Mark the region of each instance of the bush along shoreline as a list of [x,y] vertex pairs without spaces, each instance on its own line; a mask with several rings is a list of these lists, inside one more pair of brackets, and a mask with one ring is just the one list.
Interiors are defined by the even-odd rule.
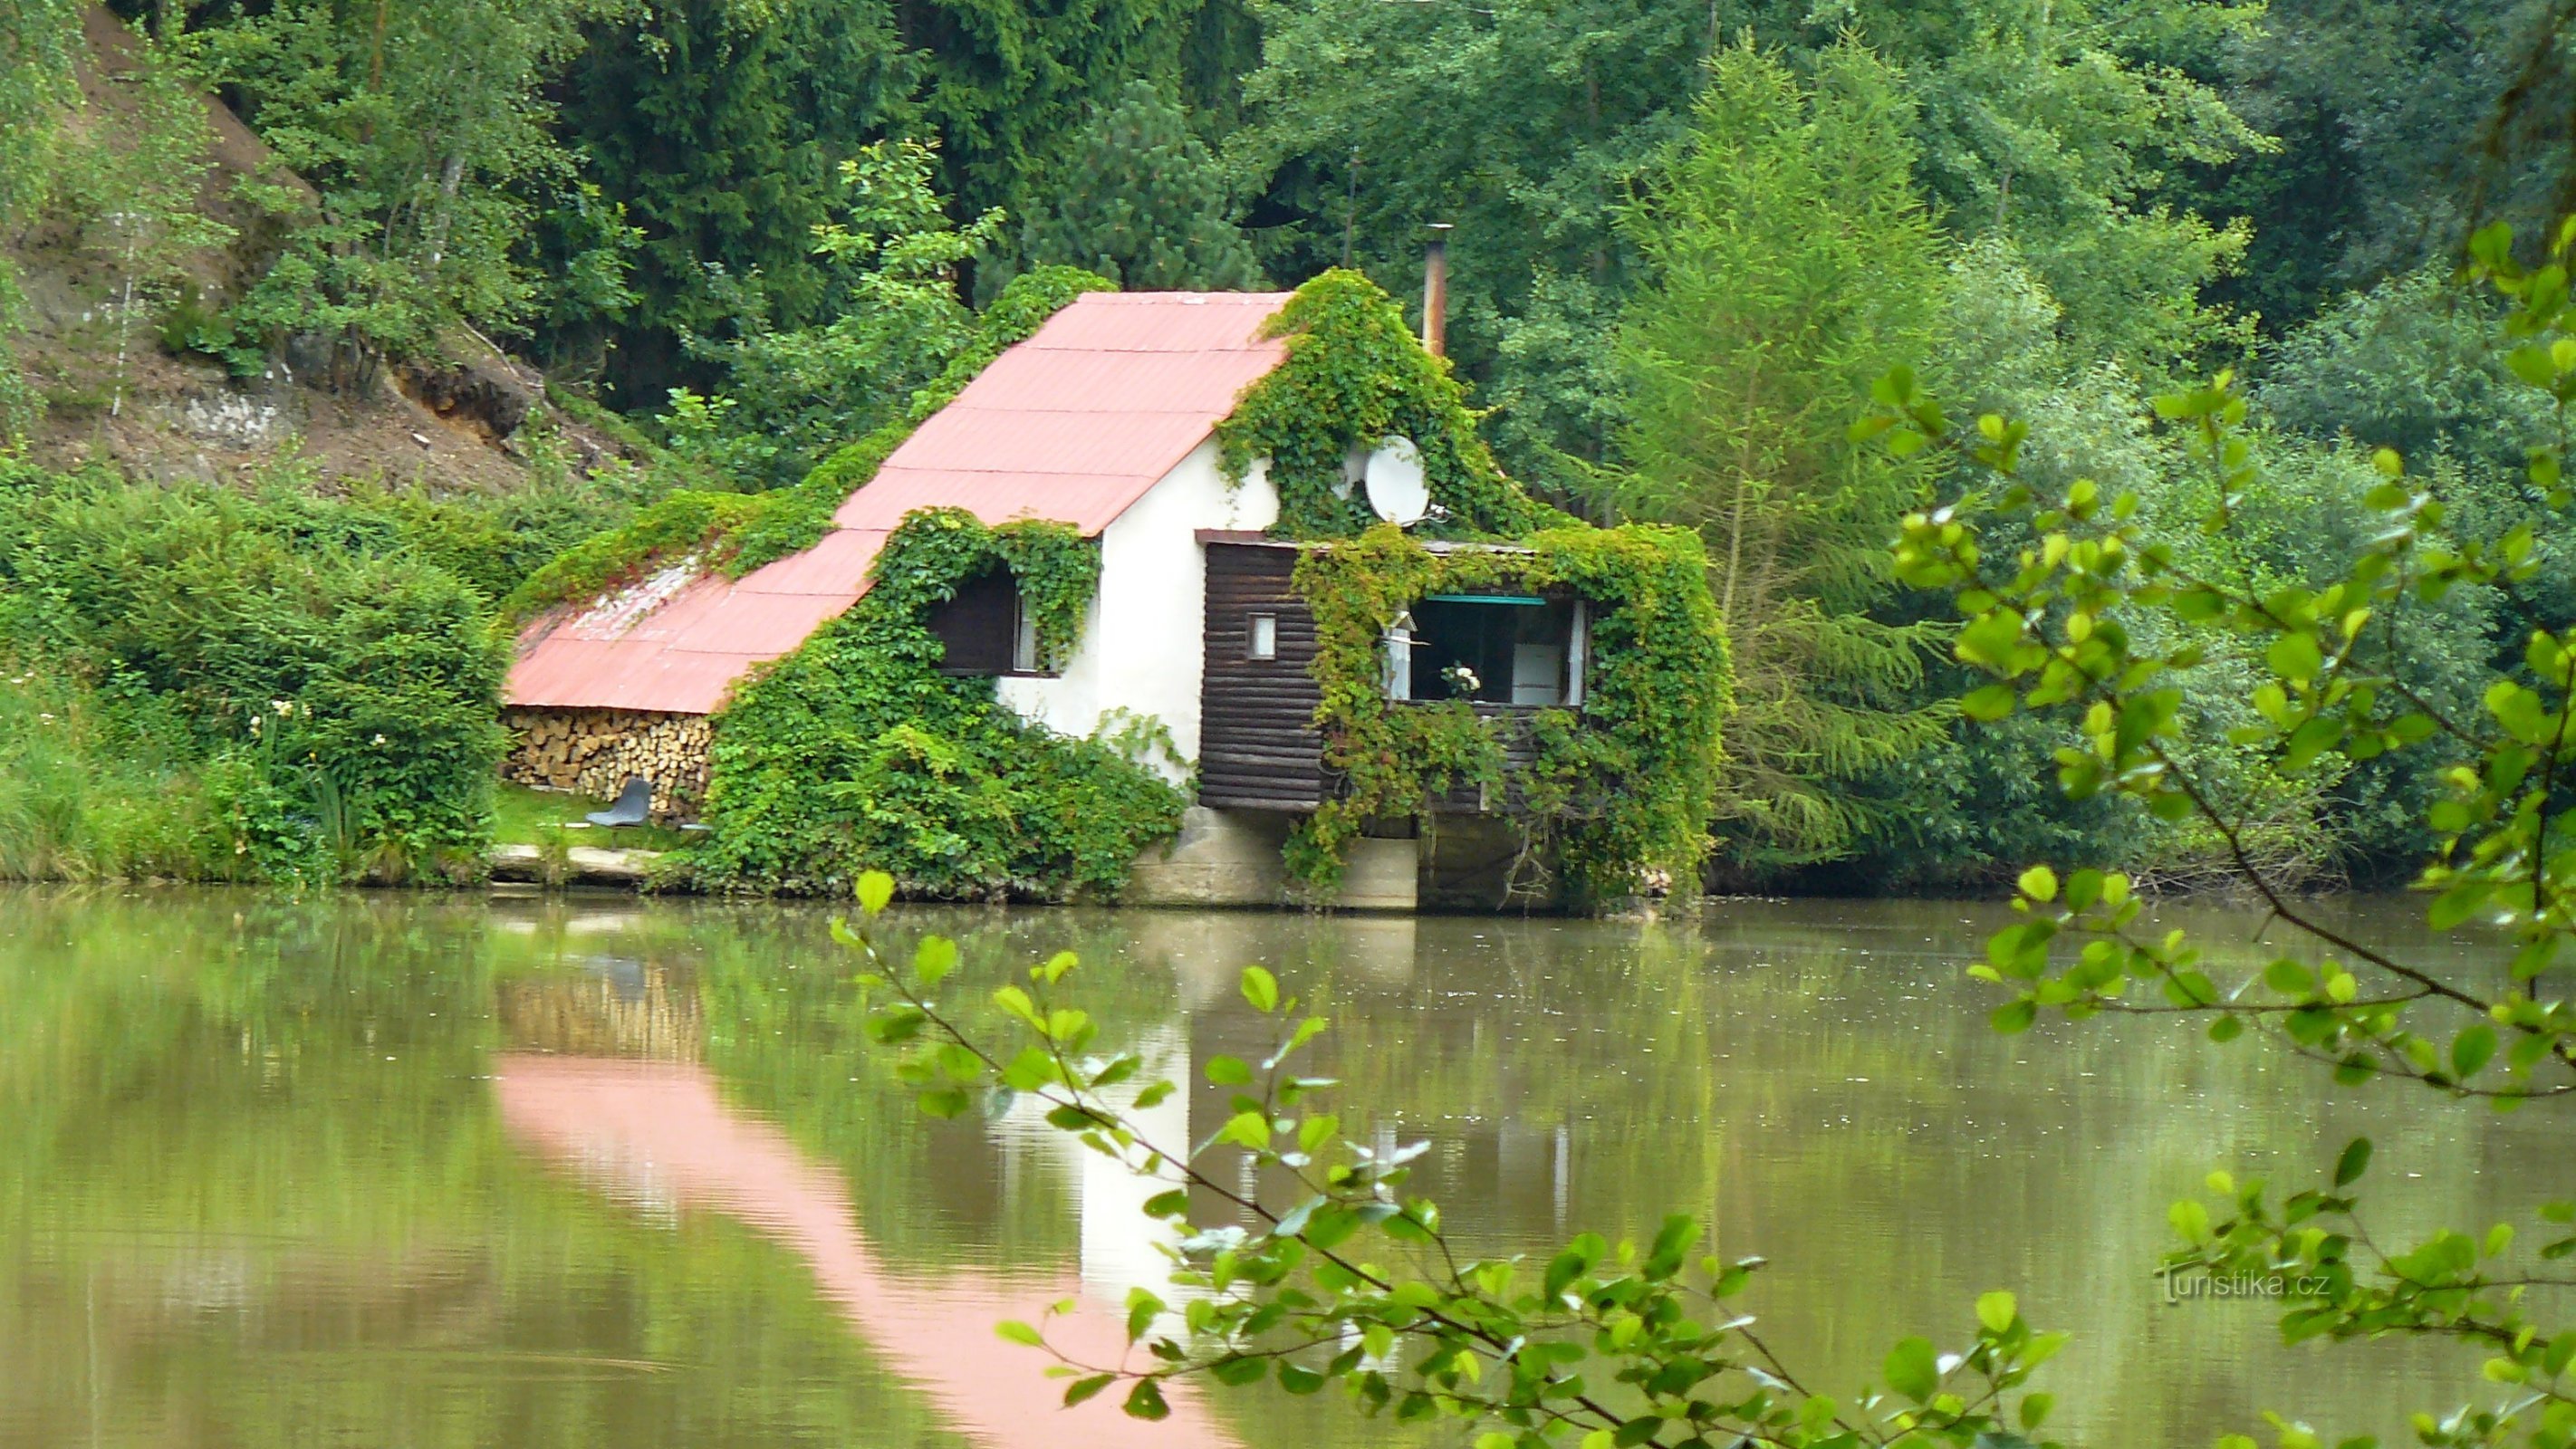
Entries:
[[598,484],[567,484],[551,502],[558,539],[531,525],[526,495],[439,500],[410,495],[318,497],[296,477],[267,478],[248,488],[135,482],[99,472],[55,474],[0,464],[0,878],[61,880],[150,879],[288,884],[463,883],[481,878],[492,837],[497,764],[507,743],[495,707],[511,648],[476,573],[494,568],[491,547],[556,548],[616,512]]

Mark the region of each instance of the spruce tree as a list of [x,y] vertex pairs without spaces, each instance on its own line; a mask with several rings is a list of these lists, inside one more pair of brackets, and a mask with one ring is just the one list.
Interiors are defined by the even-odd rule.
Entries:
[[1216,158],[1188,126],[1180,106],[1150,82],[1134,81],[1075,138],[1042,198],[1029,212],[1020,232],[1020,252],[1029,264],[1067,264],[1091,270],[1133,290],[1225,290],[1258,286],[1261,276],[1245,238],[1230,219],[1225,183]]
[[1920,485],[1912,470],[1847,437],[1872,379],[1929,351],[1943,273],[1933,226],[1913,186],[1912,113],[1889,69],[1858,45],[1825,51],[1806,85],[1776,59],[1743,45],[1720,52],[1690,132],[1629,224],[1649,275],[1621,322],[1619,361],[1628,381],[1627,472],[1605,482],[1611,502],[1638,516],[1699,527],[1708,542],[1715,592],[1734,649],[1736,699],[1716,830],[1736,865],[1755,870],[1833,858],[1849,851],[1868,826],[1868,808],[1845,783],[1938,737],[1939,719],[1908,706],[1924,664],[1923,631],[1872,617],[1890,598],[1886,545]]

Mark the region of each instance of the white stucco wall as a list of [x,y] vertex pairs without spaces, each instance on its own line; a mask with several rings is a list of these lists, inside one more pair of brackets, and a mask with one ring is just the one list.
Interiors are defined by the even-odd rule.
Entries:
[[1021,715],[1068,734],[1089,735],[1114,709],[1154,716],[1168,729],[1183,760],[1164,764],[1177,783],[1199,750],[1204,618],[1204,550],[1195,537],[1199,529],[1262,530],[1277,518],[1277,497],[1260,467],[1231,488],[1222,476],[1213,439],[1203,442],[1101,534],[1101,584],[1078,648],[1060,677],[1005,677],[998,682],[998,698]]

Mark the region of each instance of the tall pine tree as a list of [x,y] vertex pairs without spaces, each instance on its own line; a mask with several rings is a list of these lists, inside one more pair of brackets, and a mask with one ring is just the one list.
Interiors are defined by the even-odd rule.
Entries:
[[1629,514],[1699,527],[1714,565],[1712,583],[1734,649],[1736,708],[1716,829],[1736,866],[1754,871],[1832,858],[1849,850],[1868,825],[1867,806],[1839,786],[1937,737],[1938,720],[1906,704],[1925,662],[1923,632],[1872,618],[1891,593],[1886,547],[1920,480],[1846,435],[1873,378],[1930,350],[1943,274],[1934,228],[1912,184],[1914,116],[1887,66],[1847,43],[1819,55],[1811,85],[1749,45],[1720,52],[1688,137],[1630,224],[1648,279],[1626,310],[1619,336],[1632,420],[1622,440],[1631,470],[1606,486]]
[[1024,220],[1020,233],[1020,254],[1030,264],[1067,264],[1091,270],[1132,290],[1221,290],[1254,287],[1261,278],[1248,243],[1231,219],[1224,178],[1215,157],[1188,126],[1180,106],[1150,81],[1131,81],[1117,101],[1085,126]]

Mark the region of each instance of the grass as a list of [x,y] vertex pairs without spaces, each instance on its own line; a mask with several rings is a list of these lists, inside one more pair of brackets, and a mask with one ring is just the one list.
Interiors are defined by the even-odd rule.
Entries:
[[495,839],[498,844],[569,848],[575,846],[661,851],[679,848],[691,838],[679,830],[653,825],[620,828],[613,831],[583,824],[585,814],[606,809],[609,802],[575,794],[537,790],[523,785],[504,783],[498,789],[495,802]]
[[0,659],[0,879],[69,881],[143,878],[216,879],[229,875],[212,804],[194,770],[162,749],[156,740],[111,717],[82,681]]

